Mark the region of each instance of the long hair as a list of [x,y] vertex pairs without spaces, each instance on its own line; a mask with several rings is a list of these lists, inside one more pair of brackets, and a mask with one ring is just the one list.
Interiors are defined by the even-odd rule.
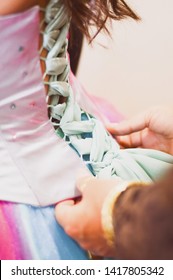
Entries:
[[109,19],[120,20],[129,17],[133,19],[138,20],[139,18],[135,12],[127,5],[125,1],[121,0],[62,0],[72,18],[73,22],[83,34],[85,34],[88,39],[92,39],[89,31],[89,27],[91,26],[95,26],[97,31],[94,37],[103,29],[105,31],[109,34],[110,34],[106,24],[108,17]]

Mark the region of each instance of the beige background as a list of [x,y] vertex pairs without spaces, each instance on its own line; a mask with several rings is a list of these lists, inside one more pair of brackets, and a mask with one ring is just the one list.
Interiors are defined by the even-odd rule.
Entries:
[[99,96],[105,97],[111,102],[123,113],[127,116],[133,115],[150,106],[163,104],[173,106],[173,0],[126,0],[138,13],[142,17],[142,21],[137,23],[131,20],[113,23],[112,40],[104,35],[99,35],[91,48],[85,41],[78,71],[78,78],[89,92]]

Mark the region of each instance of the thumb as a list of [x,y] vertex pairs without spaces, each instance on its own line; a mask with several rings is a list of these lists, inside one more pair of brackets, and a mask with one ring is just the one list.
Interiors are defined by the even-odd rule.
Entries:
[[55,216],[57,220],[63,228],[64,226],[65,228],[66,222],[67,224],[69,220],[71,215],[72,209],[73,208],[75,204],[74,200],[67,200],[62,202],[61,202],[56,205],[55,210]]
[[85,190],[89,185],[90,183],[94,178],[91,174],[90,176],[78,177],[77,179],[77,183],[76,181],[77,188],[81,193],[82,194],[83,194]]

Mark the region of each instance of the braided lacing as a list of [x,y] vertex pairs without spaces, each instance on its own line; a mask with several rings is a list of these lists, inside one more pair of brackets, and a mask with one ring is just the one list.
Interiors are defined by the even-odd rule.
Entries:
[[[48,107],[51,121],[56,131],[56,133],[66,141],[76,150],[79,155],[87,164],[90,168],[93,174],[99,177],[109,178],[118,175],[122,169],[126,169],[127,177],[130,179],[150,181],[150,177],[136,161],[132,157],[129,153],[124,150],[120,150],[119,146],[116,142],[105,130],[101,122],[91,116],[82,110],[76,102],[74,96],[72,89],[69,83],[69,76],[70,68],[67,53],[69,22],[69,18],[62,1],[58,0],[51,0],[44,11],[45,13],[44,24],[46,24],[45,30],[42,32],[43,36],[43,45],[40,51],[40,54],[43,49],[46,49],[48,53],[46,58],[41,57],[45,62],[46,70],[42,78],[49,77],[48,81],[43,82],[49,87],[48,92]],[[59,102],[62,97],[66,98],[66,102],[61,103]],[[130,168],[127,167],[126,162],[128,161]]]

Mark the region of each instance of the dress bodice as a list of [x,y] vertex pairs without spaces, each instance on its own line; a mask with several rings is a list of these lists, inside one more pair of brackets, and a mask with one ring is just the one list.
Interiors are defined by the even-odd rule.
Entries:
[[[36,205],[49,205],[61,200],[79,195],[75,188],[76,175],[81,168],[85,169],[83,160],[94,175],[103,178],[108,178],[118,176],[125,180],[134,181],[151,181],[155,179],[173,164],[173,156],[156,151],[144,149],[132,149],[122,150],[114,139],[106,131],[102,123],[92,115],[93,108],[85,95],[81,95],[83,89],[75,90],[75,96],[71,85],[74,81],[74,77],[70,75],[70,70],[67,52],[67,37],[69,25],[69,19],[64,6],[60,0],[50,0],[47,6],[43,11],[45,15],[44,22],[46,26],[43,32],[43,47],[47,52],[47,58],[40,57],[38,50],[39,34],[41,28],[39,22],[39,7],[36,6],[29,10],[15,15],[0,17],[0,42],[1,46],[0,59],[0,153],[0,199],[16,202],[21,202]],[[42,78],[40,58],[45,61],[45,72]],[[47,103],[44,83],[48,85],[48,101]],[[66,98],[64,103],[59,102],[61,97]],[[48,81],[44,82],[46,76],[50,77]]]
[[40,66],[40,60],[38,51],[39,33],[39,7],[35,7],[20,14],[0,17],[0,43],[1,47],[0,54],[0,150],[0,199],[18,202],[29,203],[35,205],[49,205],[65,198],[76,196],[75,184],[76,174],[80,168],[84,168],[83,163],[71,148],[61,139],[55,134],[54,129],[48,117],[45,91]]

